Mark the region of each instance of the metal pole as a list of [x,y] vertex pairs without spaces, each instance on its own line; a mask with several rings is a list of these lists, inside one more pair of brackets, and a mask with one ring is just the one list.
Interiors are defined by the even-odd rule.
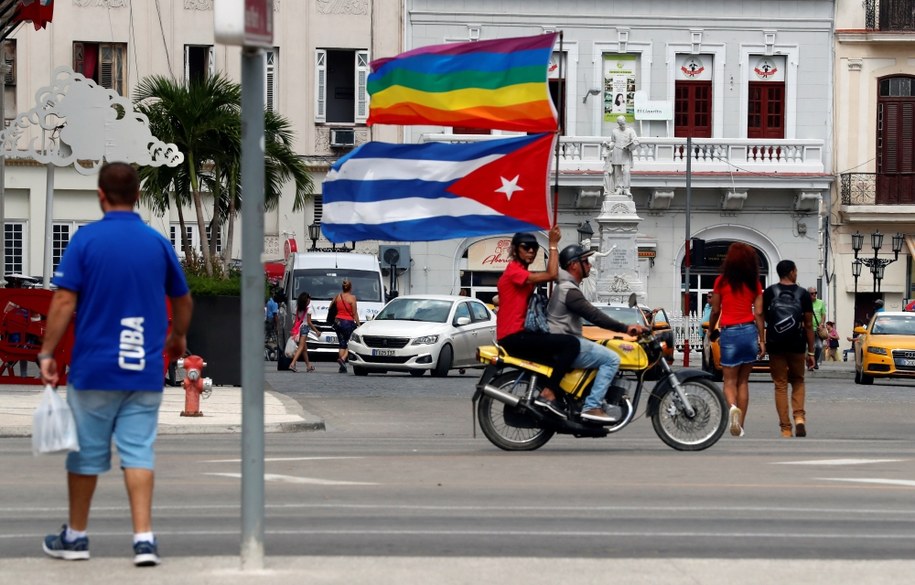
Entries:
[[264,232],[264,198],[265,170],[264,166],[265,68],[265,51],[261,49],[242,48],[242,98],[241,177],[244,202],[242,209],[242,332],[241,346],[242,364],[242,478],[241,509],[242,515],[241,564],[242,570],[262,570],[264,566],[264,528],[265,506],[264,483],[264,417],[263,314],[264,279],[262,263]]
[[[689,331],[690,310],[691,246],[691,228],[690,224],[691,210],[691,172],[692,142],[691,137],[687,137],[686,180],[686,202],[685,225],[685,270],[684,293],[684,313],[687,324],[687,331]],[[689,342],[689,336],[687,335],[684,341],[683,351],[684,355],[683,362],[684,367],[688,367],[690,351]]]
[[47,163],[46,168],[46,192],[45,215],[45,240],[43,260],[43,289],[50,289],[50,279],[52,271],[53,219],[53,196],[54,188],[55,168],[52,163]]

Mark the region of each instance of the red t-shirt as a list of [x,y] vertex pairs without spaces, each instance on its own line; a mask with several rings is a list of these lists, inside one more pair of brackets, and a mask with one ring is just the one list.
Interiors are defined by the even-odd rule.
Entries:
[[756,290],[749,290],[743,285],[736,291],[727,283],[723,280],[722,276],[717,276],[712,291],[719,294],[721,298],[720,306],[721,310],[719,326],[743,324],[755,320],[754,300],[764,292],[761,286],[757,281]]
[[499,303],[497,315],[497,339],[500,340],[509,335],[523,330],[527,309],[528,300],[534,289],[534,284],[527,282],[530,273],[519,261],[513,260],[509,264],[500,278],[497,285],[499,298]]

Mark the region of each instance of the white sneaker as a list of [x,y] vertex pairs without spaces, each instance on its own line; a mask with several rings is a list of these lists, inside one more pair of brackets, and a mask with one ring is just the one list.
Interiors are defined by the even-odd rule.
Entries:
[[743,430],[740,424],[741,410],[735,405],[731,405],[729,412],[729,426],[731,435],[739,437],[743,435]]

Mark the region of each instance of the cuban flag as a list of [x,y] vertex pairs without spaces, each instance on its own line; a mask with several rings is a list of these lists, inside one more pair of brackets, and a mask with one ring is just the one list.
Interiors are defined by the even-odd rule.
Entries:
[[324,236],[331,242],[370,240],[401,241],[430,241],[474,236],[550,229],[551,210],[548,185],[549,166],[554,134],[539,134],[467,143],[396,144],[372,142],[361,145],[333,165],[323,184],[323,213],[321,225]]

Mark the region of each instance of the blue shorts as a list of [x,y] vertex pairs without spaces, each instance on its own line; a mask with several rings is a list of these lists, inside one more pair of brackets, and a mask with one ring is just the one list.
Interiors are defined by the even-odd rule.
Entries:
[[131,468],[154,469],[153,445],[157,436],[158,412],[163,396],[163,392],[151,391],[77,390],[68,385],[67,401],[73,413],[78,433],[80,451],[68,453],[66,467],[69,472],[84,475],[98,475],[111,469],[111,443],[113,437],[117,447],[121,468]]
[[755,362],[759,353],[758,332],[755,323],[725,327],[721,331],[719,342],[721,366],[732,367]]

